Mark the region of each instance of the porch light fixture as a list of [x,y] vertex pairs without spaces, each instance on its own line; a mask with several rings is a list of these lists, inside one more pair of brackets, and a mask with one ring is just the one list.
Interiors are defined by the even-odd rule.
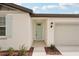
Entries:
[[53,22],[50,23],[53,24]]
[[51,22],[51,27],[50,25],[51,29],[53,26],[53,22]]

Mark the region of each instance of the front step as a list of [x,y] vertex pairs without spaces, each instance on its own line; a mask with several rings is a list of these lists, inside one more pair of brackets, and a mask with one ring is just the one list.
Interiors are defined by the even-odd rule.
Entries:
[[46,53],[44,47],[35,47],[33,52],[33,56],[46,56]]

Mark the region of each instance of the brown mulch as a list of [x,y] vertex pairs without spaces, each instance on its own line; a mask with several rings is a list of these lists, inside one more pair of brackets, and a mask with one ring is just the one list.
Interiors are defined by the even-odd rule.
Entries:
[[[32,55],[34,48],[35,47],[31,47],[30,50],[26,51],[26,55],[23,56],[32,56]],[[0,56],[9,56],[8,53],[8,51],[0,51]],[[12,56],[18,56],[18,52],[20,51],[17,50],[15,51],[14,51]]]
[[28,56],[32,56],[34,48],[35,47],[31,47],[29,51],[28,52]]
[[52,47],[54,48],[49,47],[45,47],[46,54],[49,55],[62,55],[58,49],[54,46]]

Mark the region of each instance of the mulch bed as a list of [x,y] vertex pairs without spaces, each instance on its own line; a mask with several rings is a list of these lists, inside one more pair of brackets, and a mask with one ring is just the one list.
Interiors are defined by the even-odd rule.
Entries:
[[35,47],[31,47],[29,51],[28,52],[28,56],[32,56],[34,48]]
[[49,55],[62,55],[58,49],[54,46],[52,47],[54,48],[49,47],[45,47],[46,54]]
[[[32,55],[34,48],[35,47],[31,47],[30,50],[26,51],[26,55],[24,56],[32,56]],[[8,53],[8,51],[0,51],[0,56],[9,56]],[[17,50],[15,51],[14,51],[12,56],[18,56],[18,52],[20,51]]]

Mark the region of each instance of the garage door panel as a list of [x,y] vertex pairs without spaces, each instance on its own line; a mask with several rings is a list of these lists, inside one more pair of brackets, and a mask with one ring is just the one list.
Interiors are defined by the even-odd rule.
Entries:
[[79,24],[68,24],[56,23],[55,26],[55,33],[54,31],[55,37],[55,44],[58,45],[79,45]]

